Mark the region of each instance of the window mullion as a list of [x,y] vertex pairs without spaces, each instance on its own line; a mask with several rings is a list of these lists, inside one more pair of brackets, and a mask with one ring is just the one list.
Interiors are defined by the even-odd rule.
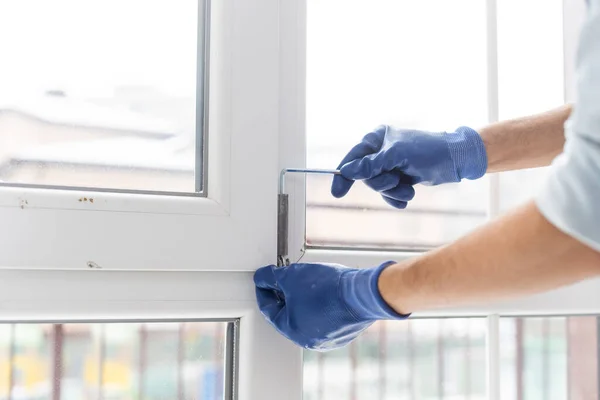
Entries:
[[[499,121],[499,99],[498,76],[498,17],[497,0],[487,0],[486,5],[487,73],[487,88],[488,122],[493,123]],[[489,400],[500,400],[500,366],[499,343],[499,315],[495,314],[488,316],[486,348],[487,348],[487,388]],[[492,219],[499,215],[500,209],[500,184],[499,175],[496,173],[489,176],[488,200],[488,219]]]
[[500,178],[499,173],[490,174],[488,178],[489,185],[488,186],[488,210],[487,217],[489,221],[499,215],[500,211]]
[[500,400],[500,334],[499,330],[500,316],[497,314],[487,316],[487,334],[486,339],[487,361],[487,400]]
[[577,2],[563,0],[563,45],[564,67],[564,90],[565,102],[574,102],[576,97],[575,78],[575,63],[576,55],[579,39],[579,32],[585,18],[586,5],[583,1]]
[[[498,37],[497,14],[497,4],[496,0],[487,0],[486,8],[487,12],[486,32],[487,34],[487,88],[488,122],[493,123],[499,121],[499,100],[498,77]],[[499,189],[499,174],[492,174],[489,176],[488,207],[488,220],[496,217],[499,213],[499,200],[500,196]]]

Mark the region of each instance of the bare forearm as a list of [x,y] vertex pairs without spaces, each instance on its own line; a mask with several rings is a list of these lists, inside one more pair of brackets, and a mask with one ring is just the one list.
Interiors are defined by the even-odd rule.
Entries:
[[488,172],[496,172],[544,166],[548,165],[562,151],[564,144],[564,123],[569,116],[572,109],[569,104],[548,112],[523,118],[495,123],[481,129],[479,131],[485,145],[488,156]]
[[532,202],[512,213],[500,218],[477,231],[452,244],[406,262],[394,265],[384,270],[379,281],[380,290],[385,300],[400,313],[407,313],[429,309],[482,302],[536,293],[572,283],[600,274],[600,254],[560,231],[547,221]]

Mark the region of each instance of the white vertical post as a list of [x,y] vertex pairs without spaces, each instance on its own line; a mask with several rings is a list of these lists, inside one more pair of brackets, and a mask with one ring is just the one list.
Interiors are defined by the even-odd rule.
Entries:
[[487,215],[489,221],[494,218],[500,214],[500,177],[498,173],[488,175],[488,180],[489,184],[488,191],[488,204]]
[[[486,5],[487,22],[486,26],[487,38],[487,84],[488,122],[491,123],[499,121],[499,99],[498,76],[498,19],[497,0],[487,0]],[[499,324],[500,320],[499,315],[488,315],[486,346],[487,344],[487,391],[489,400],[500,400],[500,359]],[[500,212],[500,182],[498,174],[493,174],[488,177],[489,181],[488,202],[488,220],[496,217]]]
[[[499,100],[498,77],[498,42],[497,9],[497,0],[487,0],[487,21],[486,25],[487,35],[487,86],[488,122],[493,123],[499,121]],[[500,212],[499,195],[500,184],[498,174],[492,174],[488,176],[489,181],[488,202],[488,218],[491,219],[497,216]]]
[[580,29],[585,20],[586,10],[586,5],[584,1],[577,1],[563,0],[563,45],[564,67],[564,90],[565,102],[571,103],[576,100],[575,67],[576,52],[578,47]]
[[487,334],[486,338],[487,352],[487,400],[500,400],[500,394],[501,390],[500,385],[500,348],[499,327],[500,319],[499,315],[495,314],[487,317]]
[[499,104],[498,81],[498,42],[497,9],[497,0],[487,0],[486,13],[487,11],[487,33],[487,82],[488,122],[496,122],[499,118]]

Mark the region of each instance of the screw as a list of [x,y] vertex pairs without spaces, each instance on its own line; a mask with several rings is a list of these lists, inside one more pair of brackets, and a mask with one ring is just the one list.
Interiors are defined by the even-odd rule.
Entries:
[[100,269],[103,268],[96,263],[92,261],[88,261],[86,264],[88,268],[93,269]]

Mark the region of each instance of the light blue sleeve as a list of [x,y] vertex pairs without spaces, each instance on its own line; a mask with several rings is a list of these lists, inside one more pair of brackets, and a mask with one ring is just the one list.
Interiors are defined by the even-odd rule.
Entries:
[[573,112],[565,125],[566,143],[564,151],[553,163],[551,175],[536,199],[538,207],[544,216],[559,229],[600,252],[600,0],[591,0],[588,4],[588,16],[582,29],[577,58],[577,94]]

